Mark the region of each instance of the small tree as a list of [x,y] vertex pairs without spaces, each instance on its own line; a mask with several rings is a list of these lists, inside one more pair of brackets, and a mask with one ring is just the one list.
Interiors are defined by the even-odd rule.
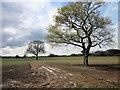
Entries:
[[30,53],[36,55],[36,61],[38,58],[38,54],[41,53],[45,53],[44,42],[37,40],[33,40],[35,41],[31,41],[28,45],[28,49],[27,47],[26,53]]
[[75,3],[70,3],[67,5],[58,9],[58,15],[55,16],[55,24],[49,26],[48,31],[50,33],[47,37],[48,42],[52,43],[54,45],[59,45],[64,44],[77,46],[81,48],[82,48],[82,52],[84,56],[84,60],[83,64],[87,66],[88,64],[88,59],[89,53],[91,48],[97,46],[101,47],[102,45],[105,46],[109,46],[113,44],[113,38],[114,34],[113,33],[113,29],[107,26],[111,26],[112,24],[111,20],[107,17],[104,17],[100,15],[100,10],[98,9],[104,5],[104,3],[102,2],[73,2]]
[[15,58],[19,58],[19,55],[16,55]]

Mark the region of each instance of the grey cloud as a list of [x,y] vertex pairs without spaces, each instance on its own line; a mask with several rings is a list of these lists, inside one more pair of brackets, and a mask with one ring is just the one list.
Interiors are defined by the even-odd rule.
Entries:
[[[2,37],[3,41],[2,39],[3,43],[2,48],[3,46],[3,48],[8,46],[13,47],[23,46],[27,44],[26,43],[31,41],[34,40],[42,40],[43,41],[46,34],[48,34],[44,32],[44,29],[42,29],[38,28],[40,29],[35,30],[37,29],[32,29],[31,31],[27,32],[28,31],[24,32],[23,33],[29,33],[25,35],[20,37],[21,38],[17,38],[17,35],[11,35],[7,33],[3,33],[3,39]],[[9,41],[8,42],[9,37],[10,39],[12,36],[13,39]],[[22,35],[22,31],[21,33]]]
[[[7,28],[8,30],[10,26],[11,27],[12,27],[16,29],[17,31],[17,33],[13,35],[12,35],[9,33],[7,33],[3,31],[2,34],[2,48],[4,48],[8,46],[12,47],[16,47],[23,46],[28,42],[32,40],[43,40],[45,35],[46,35],[45,29],[40,27],[41,26],[37,26],[33,28],[31,27],[33,26],[29,27],[24,27],[24,25],[23,26],[20,24],[25,24],[21,21],[21,15],[25,13],[27,13],[27,10],[26,12],[22,9],[24,9],[24,5],[22,3],[18,3],[8,2],[6,3],[2,3],[2,26],[3,30]],[[28,19],[31,16],[27,16]],[[8,39],[13,38],[10,40]],[[23,16],[22,19],[24,19]]]
[[[13,47],[21,46],[24,45],[25,40],[23,38],[19,39],[16,39],[16,36],[14,36],[7,34],[3,34],[2,40],[3,44],[2,42],[2,47],[4,48],[8,46]],[[9,39],[11,38],[13,39],[8,41],[8,39]]]
[[30,35],[26,37],[28,40],[43,40],[47,33],[44,32],[44,29],[37,29],[39,30],[34,30],[30,32]]
[[18,3],[12,3],[8,2],[10,3],[2,3],[2,25],[3,29],[5,27],[13,27],[17,26],[21,23],[22,23],[20,20],[20,15],[22,14],[22,10],[23,10],[21,5]]
[[3,50],[2,53],[7,54],[11,53],[10,52],[9,49],[7,50]]
[[7,33],[2,33],[2,42],[8,41],[6,40],[11,37],[13,36]]

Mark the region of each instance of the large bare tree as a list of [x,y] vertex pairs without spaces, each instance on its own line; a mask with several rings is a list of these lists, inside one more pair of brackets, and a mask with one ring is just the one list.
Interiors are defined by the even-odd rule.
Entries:
[[114,34],[113,35],[113,30],[110,26],[112,25],[110,18],[106,17],[100,15],[100,10],[99,8],[103,6],[106,3],[100,2],[73,2],[75,3],[70,3],[67,5],[63,7],[59,8],[56,16],[54,16],[55,18],[55,23],[54,25],[50,25],[48,29],[49,33],[48,37],[47,35],[47,40],[54,45],[59,45],[64,44],[77,46],[81,48],[82,48],[82,52],[84,56],[84,60],[83,64],[87,66],[88,66],[88,59],[89,53],[91,48],[97,46],[101,47],[102,45],[105,46],[111,46],[113,43],[113,39],[112,41]]
[[27,47],[26,53],[34,54],[36,57],[36,61],[38,58],[38,54],[41,53],[45,53],[44,42],[37,40],[33,40],[35,41],[31,41],[28,45],[28,49]]

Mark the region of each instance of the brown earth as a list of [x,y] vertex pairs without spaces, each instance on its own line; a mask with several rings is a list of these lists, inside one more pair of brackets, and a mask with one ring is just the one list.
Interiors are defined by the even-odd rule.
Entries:
[[[74,65],[79,67],[79,69],[77,69],[77,68],[70,71],[68,70],[70,69],[64,69],[56,65],[50,64],[40,64],[34,61],[30,61],[29,60],[28,65],[20,66],[15,66],[3,68],[2,76],[3,88],[119,88],[118,79],[118,75],[119,69],[113,68],[115,69],[110,69],[106,66],[97,66],[93,65],[93,66],[86,67],[79,65]],[[103,67],[105,68],[100,68]]]

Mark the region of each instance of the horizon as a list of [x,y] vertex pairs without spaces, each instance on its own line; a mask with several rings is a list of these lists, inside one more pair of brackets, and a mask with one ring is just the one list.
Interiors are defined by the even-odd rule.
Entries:
[[[52,53],[45,55],[38,55],[38,57],[49,57],[50,54],[57,55],[58,56],[69,56],[73,54],[74,54],[78,55],[76,54],[84,55],[81,53],[77,53],[65,54],[59,54]],[[19,55],[17,54],[12,56],[0,55],[0,57],[16,57],[18,55],[20,57],[24,57],[24,55]],[[120,49],[108,49],[106,50],[96,50],[99,51],[103,51],[104,52],[108,50],[119,50],[120,52]],[[30,54],[25,56],[30,57],[36,57],[36,56],[32,54],[30,55]],[[96,51],[92,52],[90,52],[90,54],[94,54]],[[108,54],[108,56],[109,56],[109,55]]]

